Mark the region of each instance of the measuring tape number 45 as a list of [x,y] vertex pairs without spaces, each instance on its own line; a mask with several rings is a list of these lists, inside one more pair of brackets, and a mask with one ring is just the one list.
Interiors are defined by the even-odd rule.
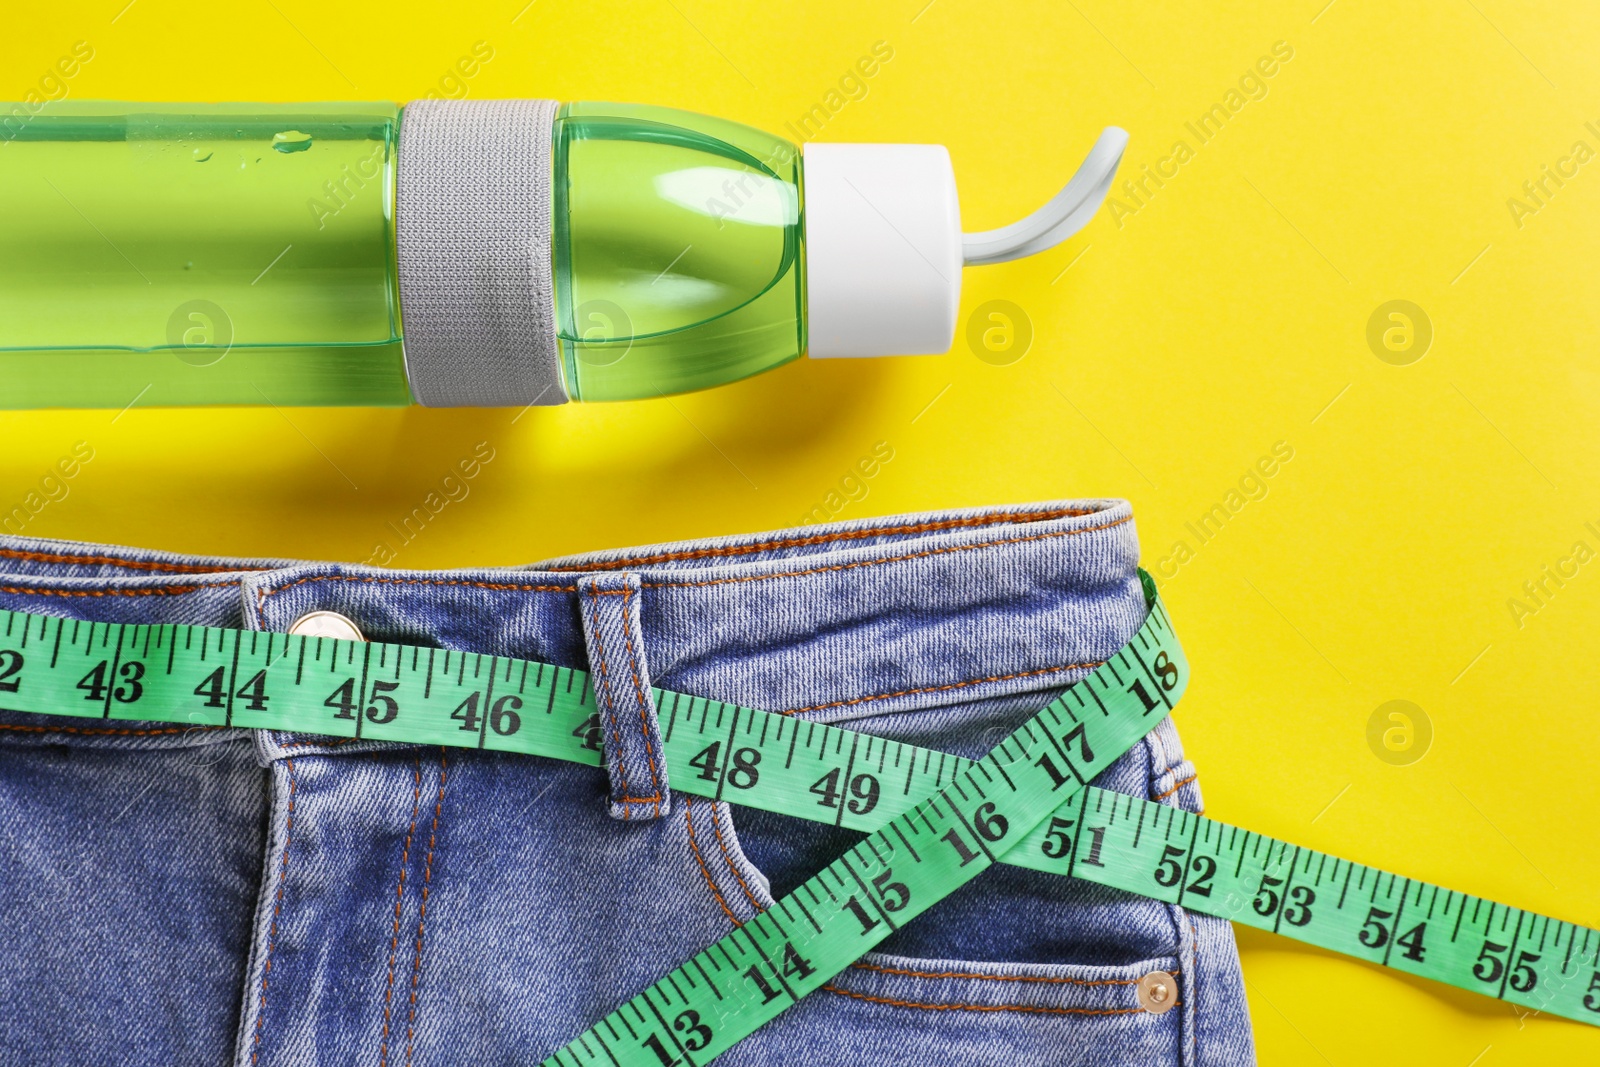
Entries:
[[[546,1060],[547,1067],[689,1067],[705,1064],[844,969],[902,925],[998,861],[1097,882],[1568,1018],[1600,1025],[1600,932],[1308,850],[1158,803],[1086,785],[1169,713],[1187,684],[1188,667],[1151,579],[1141,571],[1149,612],[1139,631],[1118,653],[1046,706],[981,760],[973,761],[842,729],[660,689],[655,690],[670,781],[683,792],[866,831],[869,836],[767,911],[681,965]],[[586,672],[531,661],[402,645],[180,625],[104,624],[19,612],[0,612],[0,703],[7,711],[265,729],[521,752],[597,766],[603,763],[600,723]]]

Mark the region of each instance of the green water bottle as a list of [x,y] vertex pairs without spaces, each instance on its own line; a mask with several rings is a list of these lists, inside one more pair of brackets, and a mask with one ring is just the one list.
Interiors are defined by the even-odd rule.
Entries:
[[731,382],[799,358],[945,352],[953,340],[962,266],[1027,256],[1064,240],[1088,221],[1104,198],[1128,138],[1108,128],[1068,186],[1036,213],[1002,230],[963,235],[949,153],[935,145],[795,144],[737,123],[654,106],[511,100],[394,104],[158,105],[66,101],[0,111],[0,408],[208,404],[507,406],[656,397]]

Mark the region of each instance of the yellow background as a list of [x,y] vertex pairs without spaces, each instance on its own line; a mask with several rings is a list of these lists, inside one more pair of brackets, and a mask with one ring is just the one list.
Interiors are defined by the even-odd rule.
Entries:
[[[895,55],[825,127],[827,139],[943,142],[952,150],[969,230],[1009,223],[1053,194],[1106,123],[1133,134],[1121,178],[1139,178],[1184,139],[1193,153],[1160,188],[1036,259],[968,270],[957,348],[945,357],[802,362],[723,390],[655,402],[527,412],[423,410],[147,410],[0,414],[0,500],[8,508],[81,438],[96,457],[25,532],[198,552],[364,559],[481,439],[496,458],[393,562],[403,567],[518,563],[577,550],[795,525],[881,440],[895,455],[839,518],[1077,495],[1132,498],[1148,567],[1158,567],[1196,673],[1178,720],[1212,815],[1309,846],[1599,927],[1595,703],[1600,694],[1600,561],[1590,561],[1518,622],[1507,603],[1581,541],[1599,551],[1600,370],[1595,361],[1600,161],[1590,161],[1518,220],[1506,202],[1583,142],[1600,150],[1600,11],[1591,5],[1470,0],[1178,4],[906,2],[749,5],[703,0],[443,4],[346,0],[101,0],[13,6],[0,41],[0,96],[19,99],[79,39],[96,54],[69,84],[75,99],[411,99],[427,93],[480,40],[496,54],[467,84],[471,95],[637,100],[697,109],[783,133],[881,39]],[[1600,1062],[1600,1032],[1244,929],[1239,935],[1262,1063],[1507,1065]],[[1032,322],[1032,348],[1005,366],[980,361],[964,340],[970,310],[991,299],[1013,300]],[[1367,718],[1389,699],[1413,700],[1432,721],[1432,750],[1407,767],[1382,762],[1367,743]],[[1404,367],[1379,361],[1365,340],[1369,315],[1394,298],[1419,304],[1434,329],[1426,356]],[[1280,440],[1295,454],[1208,544],[1186,531]],[[1188,128],[1281,40],[1294,53],[1205,145]],[[1194,551],[1180,568],[1168,556],[1178,539]]]

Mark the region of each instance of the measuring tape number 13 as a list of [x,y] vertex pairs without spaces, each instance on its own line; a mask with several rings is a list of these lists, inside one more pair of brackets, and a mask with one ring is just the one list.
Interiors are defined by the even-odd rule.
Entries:
[[814,992],[904,924],[968,882],[1017,846],[1149,731],[1175,704],[1188,682],[1188,666],[1149,578],[1142,573],[1149,611],[1139,631],[1119,652],[1036,714],[983,758],[956,773],[949,783],[895,817],[768,910],[704,950],[616,1010],[545,1062],[547,1067],[687,1067],[708,1062],[809,993]]
[[[691,1067],[703,1065],[826,981],[892,932],[997,860],[1114,887],[1582,1022],[1600,1025],[1600,931],[1435,886],[1283,842],[1152,801],[1088,786],[1086,782],[1139,740],[1176,703],[1188,680],[1188,666],[1148,576],[1141,572],[1150,609],[1145,624],[1123,650],[1044,709],[979,762],[913,749],[910,766],[950,763],[950,781],[899,815],[871,809],[851,821],[839,803],[841,822],[876,832],[766,912],[686,962],[545,1061],[544,1067]],[[835,737],[834,750],[850,753],[845,772],[818,782],[853,783],[850,767],[873,767],[870,736]],[[800,804],[779,806],[774,796],[727,795],[718,786],[716,797],[808,818],[834,821]],[[745,733],[754,756],[783,747],[754,737],[754,720]],[[877,805],[878,780],[869,772],[859,798]],[[893,744],[879,741],[878,772],[890,762]],[[680,759],[668,737],[669,769],[675,776]]]
[[[1103,884],[1568,1018],[1600,1024],[1600,932],[1319,853],[1158,803],[1085,785],[1168,713],[1187,683],[1188,667],[1149,577],[1141,571],[1149,612],[1138,633],[1117,654],[1042,710],[983,760],[973,761],[827,725],[656,688],[668,777],[678,791],[863,831],[872,835],[782,901],[635,997],[546,1062],[562,1067],[691,1067],[708,1061],[834,975],[898,927],[997,861]],[[103,624],[21,612],[0,612],[0,705],[9,710],[65,716],[274,730],[519,752],[599,767],[604,748],[590,679],[585,672],[531,661],[433,648],[186,625]]]

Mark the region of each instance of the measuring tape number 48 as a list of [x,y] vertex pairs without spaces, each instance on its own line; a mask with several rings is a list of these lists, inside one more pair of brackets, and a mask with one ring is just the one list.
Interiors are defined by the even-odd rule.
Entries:
[[[1600,932],[1368,867],[1155,803],[1087,785],[1171,710],[1187,685],[1188,666],[1151,579],[1141,571],[1149,612],[1139,631],[1118,653],[1046,706],[981,760],[973,761],[835,727],[659,689],[655,691],[670,782],[684,792],[865,831],[870,835],[774,906],[669,973],[545,1061],[548,1067],[689,1067],[705,1064],[837,974],[908,921],[998,861],[1097,882],[1568,1018],[1600,1025]],[[597,766],[603,763],[599,719],[586,672],[531,661],[411,646],[183,625],[105,624],[18,612],[0,612],[0,704],[7,710],[70,716],[268,729],[526,753]]]

